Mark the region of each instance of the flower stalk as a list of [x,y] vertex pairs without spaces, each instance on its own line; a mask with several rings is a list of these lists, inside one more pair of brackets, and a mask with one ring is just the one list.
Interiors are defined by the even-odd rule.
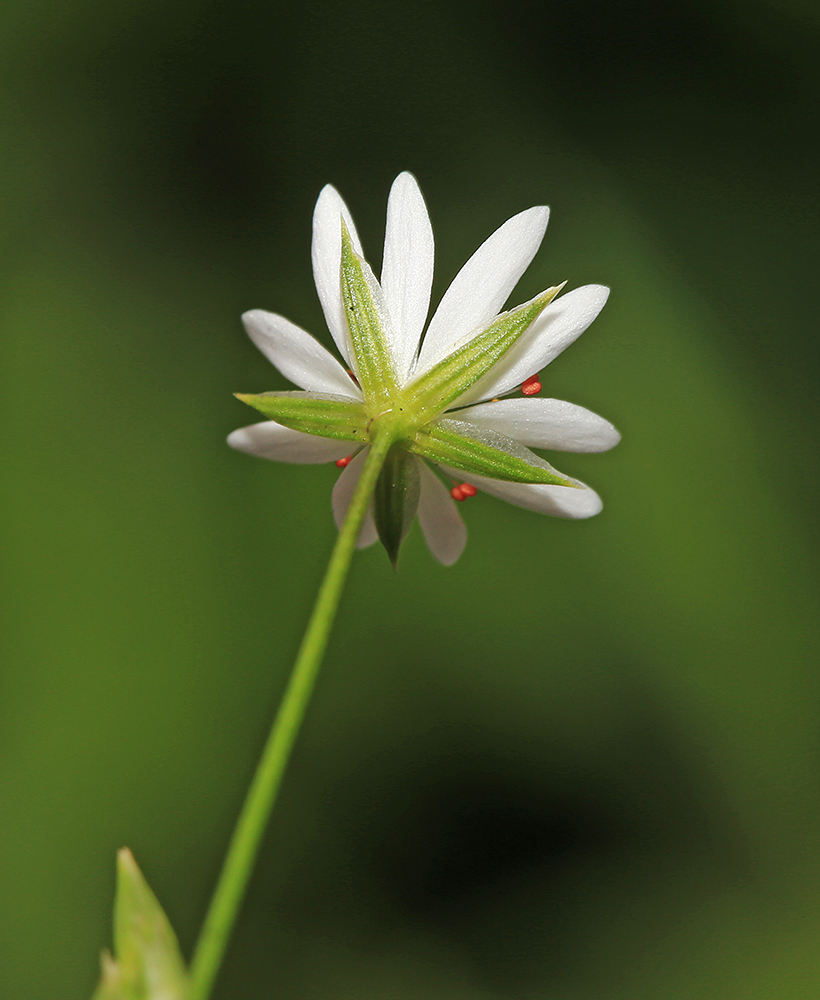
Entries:
[[393,442],[393,434],[389,425],[376,426],[374,421],[369,451],[335,546],[287,686],[231,839],[226,857],[191,963],[191,978],[186,1000],[207,1000],[217,976],[290,755],[308,704],[328,641],[361,528],[380,473]]

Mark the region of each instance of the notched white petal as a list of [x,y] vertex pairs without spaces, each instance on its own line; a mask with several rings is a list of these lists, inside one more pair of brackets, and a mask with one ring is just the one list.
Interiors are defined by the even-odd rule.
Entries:
[[[362,471],[369,448],[364,448],[353,459],[343,471],[335,483],[332,494],[332,504],[334,520],[338,529],[341,530],[354,492]],[[365,548],[376,542],[378,535],[372,513],[369,509],[364,520],[357,544],[358,548]]]
[[546,484],[532,484],[508,482],[462,472],[442,466],[444,470],[455,477],[472,484],[478,489],[520,507],[559,517],[574,519],[588,518],[597,514],[601,511],[603,504],[597,493],[580,481],[560,474],[575,485],[566,487]]
[[354,445],[349,441],[339,441],[297,431],[283,426],[273,421],[266,421],[241,428],[234,431],[228,436],[227,442],[232,448],[266,459],[297,464],[316,464],[329,462],[349,455]]
[[610,289],[599,285],[589,285],[575,289],[551,302],[525,333],[488,374],[470,389],[459,402],[473,402],[504,394],[547,366],[585,331],[598,315],[606,302]]
[[583,407],[565,401],[541,398],[515,398],[483,403],[460,410],[455,414],[458,418],[480,427],[497,431],[530,447],[560,451],[593,453],[605,451],[615,446],[620,440],[620,434],[610,422]]
[[347,325],[342,302],[340,279],[341,251],[341,219],[344,218],[356,253],[362,254],[361,244],[350,213],[338,192],[332,185],[326,185],[321,191],[315,207],[313,220],[312,259],[315,284],[329,330],[342,356],[349,366],[351,362],[351,350]]
[[549,208],[538,205],[511,218],[486,240],[466,263],[450,285],[432,319],[422,345],[417,373],[426,371],[449,353],[455,343],[467,334],[488,325],[496,316],[533,258],[543,238],[549,216]]
[[279,315],[257,309],[243,313],[242,320],[250,338],[259,349],[284,376],[299,387],[308,390],[332,393],[357,400],[361,399],[361,393],[342,365],[311,334]]
[[454,502],[445,486],[420,458],[414,458],[419,467],[421,490],[418,509],[419,522],[428,547],[435,558],[444,565],[449,566],[455,563],[462,553],[467,541],[467,530]]
[[397,335],[391,347],[397,376],[400,384],[406,381],[415,360],[422,332],[429,308],[434,259],[434,240],[432,227],[424,200],[416,180],[411,174],[404,172],[397,177],[392,186],[388,202],[381,284],[383,295]]

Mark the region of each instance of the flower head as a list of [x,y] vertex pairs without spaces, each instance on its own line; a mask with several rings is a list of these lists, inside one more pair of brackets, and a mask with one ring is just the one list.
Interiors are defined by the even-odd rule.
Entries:
[[[620,435],[608,421],[573,403],[534,397],[541,387],[536,375],[589,326],[606,302],[608,288],[587,285],[560,296],[561,285],[507,312],[499,311],[541,244],[550,211],[534,206],[508,220],[469,259],[447,290],[424,333],[433,275],[433,232],[418,184],[409,172],[397,176],[389,196],[381,281],[377,280],[365,259],[350,213],[333,186],[323,188],[314,211],[312,254],[314,277],[328,327],[345,364],[341,363],[311,335],[281,316],[256,309],[242,316],[251,339],[282,374],[302,390],[239,396],[270,419],[233,432],[227,440],[232,447],[269,459],[298,463],[335,462],[344,468],[333,490],[334,517],[341,526],[371,441],[379,434],[388,436],[391,444],[358,544],[365,547],[380,537],[393,560],[417,512],[430,552],[445,565],[455,563],[466,543],[466,530],[455,503],[481,490],[520,506],[558,516],[583,519],[601,511],[599,496],[583,483],[560,473],[529,448],[583,452],[604,451],[617,444]],[[427,463],[456,483],[449,489]]]

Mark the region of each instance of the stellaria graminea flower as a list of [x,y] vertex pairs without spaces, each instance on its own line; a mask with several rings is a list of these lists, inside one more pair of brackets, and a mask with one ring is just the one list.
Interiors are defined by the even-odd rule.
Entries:
[[[330,184],[322,190],[314,211],[312,253],[315,282],[329,330],[345,364],[341,363],[309,333],[279,315],[255,309],[242,315],[249,337],[282,374],[303,391],[238,396],[272,419],[233,431],[227,442],[233,447],[264,458],[295,463],[335,462],[344,468],[333,490],[334,517],[341,526],[374,432],[389,433],[393,442],[359,539],[360,547],[381,539],[393,559],[417,512],[430,551],[444,565],[455,563],[466,543],[466,529],[454,502],[481,490],[517,505],[561,517],[584,518],[598,513],[602,505],[597,493],[579,481],[560,473],[529,448],[582,452],[606,451],[620,440],[611,423],[576,404],[530,395],[541,387],[535,376],[588,327],[606,303],[608,288],[591,284],[557,297],[563,286],[552,287],[516,309],[498,312],[538,250],[547,225],[549,208],[533,207],[506,221],[469,259],[445,293],[422,338],[432,285],[434,244],[428,213],[414,176],[404,172],[396,178],[389,196],[381,282],[377,281],[365,259],[350,213],[337,191]],[[458,484],[450,491],[426,463],[430,462]],[[521,387],[525,396],[501,399]]]

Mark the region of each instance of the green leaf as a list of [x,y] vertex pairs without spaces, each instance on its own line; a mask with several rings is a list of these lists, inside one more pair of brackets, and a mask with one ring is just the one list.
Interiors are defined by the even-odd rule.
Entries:
[[429,421],[444,410],[484,376],[529,327],[563,287],[563,284],[549,289],[530,301],[501,315],[488,327],[455,350],[403,391],[416,400],[415,416],[419,422]]
[[368,418],[363,405],[332,394],[313,393],[309,395],[298,391],[257,394],[236,394],[237,398],[283,426],[306,433],[329,438],[362,442],[369,440],[366,430]]
[[102,976],[92,1000],[184,1000],[188,978],[176,937],[159,903],[144,879],[130,851],[126,847],[117,853],[117,887],[114,917],[115,958],[105,951],[102,956]]
[[395,570],[396,569],[400,547],[408,532],[416,515],[420,492],[420,478],[416,460],[402,447],[394,446],[388,453],[376,484],[374,495],[374,518],[379,537],[387,552]]
[[457,468],[462,471],[500,480],[527,483],[540,483],[576,487],[575,483],[563,477],[548,463],[519,443],[495,431],[459,420],[446,418],[427,425],[418,432],[415,439],[409,446],[411,451],[434,462]]
[[347,227],[342,219],[341,290],[358,377],[366,399],[372,403],[386,403],[396,391],[397,386],[384,325],[385,309],[382,302],[380,288],[366,261],[355,252]]

